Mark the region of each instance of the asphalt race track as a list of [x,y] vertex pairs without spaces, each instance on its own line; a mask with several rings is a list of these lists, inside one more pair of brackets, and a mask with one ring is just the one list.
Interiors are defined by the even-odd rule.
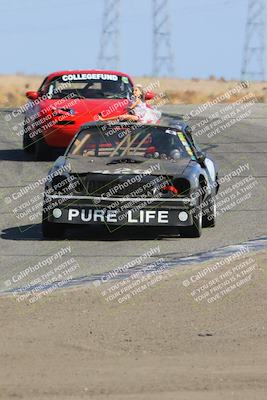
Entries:
[[[1,193],[1,259],[0,292],[7,290],[7,282],[15,274],[56,252],[63,247],[70,246],[71,250],[66,257],[74,257],[80,267],[74,272],[76,277],[88,276],[102,273],[123,265],[159,245],[160,256],[167,260],[216,249],[220,247],[241,243],[251,239],[266,236],[267,220],[267,105],[257,104],[252,107],[251,115],[210,138],[204,133],[197,139],[204,149],[216,159],[220,169],[220,177],[230,174],[242,166],[246,166],[238,176],[233,176],[221,185],[221,193],[226,193],[217,199],[221,202],[216,228],[204,230],[201,239],[189,239],[181,238],[172,231],[170,237],[167,232],[161,230],[122,228],[110,234],[103,228],[69,232],[67,241],[49,240],[42,239],[40,225],[40,214],[31,222],[28,215],[20,218],[14,210],[20,204],[26,203],[42,193],[43,185],[39,183],[20,198],[14,199],[22,189],[41,180],[45,177],[51,163],[47,162],[34,162],[29,156],[25,156],[22,150],[21,138],[18,133],[18,118],[12,118],[8,122],[6,117],[9,113],[5,110],[0,111],[0,127],[1,131],[0,146],[1,173],[0,177]],[[166,106],[164,112],[175,114],[187,114],[197,106]],[[243,191],[243,200],[225,210],[224,198],[232,195],[242,199],[241,187]],[[191,125],[198,123],[212,112],[208,111],[190,120]],[[250,177],[245,184],[235,185],[246,178]],[[213,108],[212,113],[219,108],[223,105]],[[49,269],[49,265],[42,270]]]

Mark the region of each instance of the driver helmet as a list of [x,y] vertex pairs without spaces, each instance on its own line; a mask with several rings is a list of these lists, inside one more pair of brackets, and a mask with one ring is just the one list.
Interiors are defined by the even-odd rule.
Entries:
[[181,154],[179,150],[177,149],[175,149],[170,152],[170,157],[175,160],[177,160],[181,158]]

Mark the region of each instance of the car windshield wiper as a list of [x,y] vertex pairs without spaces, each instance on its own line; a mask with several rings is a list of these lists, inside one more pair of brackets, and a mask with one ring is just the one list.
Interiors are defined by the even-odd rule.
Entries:
[[136,157],[125,156],[121,157],[118,157],[114,158],[105,165],[107,165],[123,163],[142,163],[146,160],[141,157]]
[[126,93],[116,93],[108,91],[101,91],[101,92],[106,98],[123,99],[127,98],[128,97],[124,94]]
[[85,99],[87,97],[82,96],[82,95],[77,93],[73,93],[72,95],[72,99],[73,98]]

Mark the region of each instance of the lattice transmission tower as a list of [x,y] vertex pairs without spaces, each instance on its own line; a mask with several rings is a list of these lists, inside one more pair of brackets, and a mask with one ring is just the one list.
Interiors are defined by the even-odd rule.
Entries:
[[103,17],[103,23],[101,36],[100,49],[98,60],[98,67],[105,69],[113,69],[115,70],[119,68],[120,56],[119,42],[120,40],[120,0],[105,0],[104,12]]
[[265,32],[266,4],[266,0],[248,0],[248,14],[246,26],[246,36],[245,41],[244,56],[241,74],[241,79],[254,80],[265,80]]
[[153,0],[153,75],[158,76],[172,76],[174,73],[174,59],[172,49],[171,33],[170,18],[168,7],[168,0]]

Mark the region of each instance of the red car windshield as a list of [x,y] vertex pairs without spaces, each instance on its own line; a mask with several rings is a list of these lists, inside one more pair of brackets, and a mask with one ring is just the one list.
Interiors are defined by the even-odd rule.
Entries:
[[67,96],[79,98],[98,99],[104,98],[105,99],[120,99],[129,98],[132,94],[132,85],[128,77],[109,74],[86,74],[74,74],[64,75],[57,77],[48,83],[47,88],[47,92],[50,96],[49,97],[53,99],[63,98]]

